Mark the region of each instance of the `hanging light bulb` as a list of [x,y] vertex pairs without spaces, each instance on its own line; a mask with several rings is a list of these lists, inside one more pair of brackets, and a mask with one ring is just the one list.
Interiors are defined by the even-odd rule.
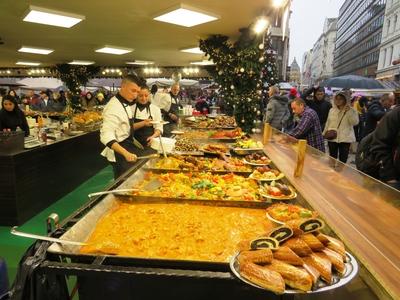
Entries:
[[256,34],[259,34],[265,31],[267,28],[269,24],[268,20],[264,17],[260,17],[256,22],[253,29]]

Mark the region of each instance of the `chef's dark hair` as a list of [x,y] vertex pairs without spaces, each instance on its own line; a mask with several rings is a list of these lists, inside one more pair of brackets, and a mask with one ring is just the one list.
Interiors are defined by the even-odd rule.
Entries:
[[145,79],[141,77],[136,74],[129,74],[125,76],[124,76],[122,80],[122,84],[123,84],[127,82],[131,82],[137,84],[139,86],[145,85]]

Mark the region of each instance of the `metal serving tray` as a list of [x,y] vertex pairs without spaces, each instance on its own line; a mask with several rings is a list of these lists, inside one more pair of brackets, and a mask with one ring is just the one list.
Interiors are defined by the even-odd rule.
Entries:
[[[233,207],[254,208],[264,209],[270,204],[266,202],[256,201],[229,201],[207,200],[194,200],[166,198],[144,197],[140,197],[136,196],[119,198],[111,194],[107,195],[83,217],[63,234],[60,239],[85,242],[92,233],[101,217],[108,213],[112,207],[116,204],[116,201],[133,201],[137,203],[182,203],[196,205],[227,206]],[[120,265],[133,265],[143,267],[151,267],[189,269],[213,271],[229,271],[229,262],[194,261],[186,260],[157,259],[141,257],[130,257],[107,255],[100,255],[104,258],[115,261]],[[81,262],[92,261],[100,256],[89,254],[80,254],[80,246],[66,245],[62,245],[54,243],[47,249],[48,253],[69,257],[75,262]],[[115,188],[122,189],[131,187],[143,178],[145,171],[141,168],[129,177],[122,184]]]

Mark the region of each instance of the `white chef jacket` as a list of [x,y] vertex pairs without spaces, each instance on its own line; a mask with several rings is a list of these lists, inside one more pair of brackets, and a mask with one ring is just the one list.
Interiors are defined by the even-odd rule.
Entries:
[[[141,112],[138,108],[137,111],[136,108],[136,104],[130,107],[133,115],[135,111],[136,110],[136,114],[137,115],[132,117],[138,119],[143,120],[148,119],[150,116],[146,108],[142,111]],[[160,108],[155,105],[151,104],[150,104],[149,108],[153,121],[162,121],[161,111]],[[163,133],[163,125],[161,124],[154,124],[153,126],[155,130],[160,130],[161,134]]]
[[[114,96],[110,100],[105,106],[102,114],[103,118],[103,122],[100,131],[100,140],[106,147],[109,142],[115,140],[121,142],[130,136],[130,129],[129,118],[133,118],[133,114],[131,108],[132,107],[122,103]],[[116,162],[114,152],[111,148],[107,147],[102,151],[101,155],[107,158],[107,160],[111,162]],[[124,106],[127,110],[125,112]]]
[[169,112],[170,108],[172,103],[177,104],[179,103],[172,97],[170,93],[164,93],[158,92],[152,97],[151,102],[151,103],[157,106],[161,109],[163,109],[168,112]]

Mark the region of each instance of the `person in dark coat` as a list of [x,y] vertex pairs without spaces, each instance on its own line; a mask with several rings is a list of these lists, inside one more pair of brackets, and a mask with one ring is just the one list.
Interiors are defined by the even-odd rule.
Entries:
[[365,117],[365,126],[362,135],[364,137],[368,135],[370,133],[374,131],[378,123],[382,118],[390,109],[393,103],[392,99],[390,98],[388,94],[385,94],[378,100],[373,101],[368,107]]
[[[318,116],[320,123],[321,128],[325,128],[325,126],[328,116],[329,112],[332,107],[331,103],[326,100],[326,96],[325,91],[323,87],[313,87],[309,89],[300,97],[306,102],[307,107],[308,106],[316,112]],[[313,95],[313,99],[311,100],[307,98],[311,95],[311,94]]]
[[23,112],[21,111],[15,98],[9,95],[8,95],[3,98],[2,104],[2,108],[0,111],[0,131],[16,131],[18,127],[25,132],[25,136],[29,136],[29,132],[30,133],[26,118]]
[[372,160],[378,163],[379,169],[379,179],[395,188],[400,189],[400,107],[396,107],[382,118],[372,135],[369,147],[369,152]]

